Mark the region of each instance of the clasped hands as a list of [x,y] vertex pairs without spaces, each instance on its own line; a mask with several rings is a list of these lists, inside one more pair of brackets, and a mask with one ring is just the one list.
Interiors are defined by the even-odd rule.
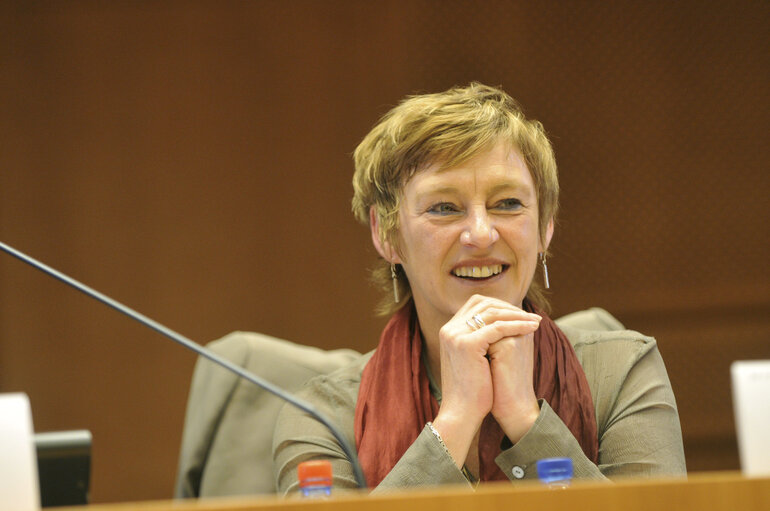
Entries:
[[539,414],[539,407],[533,386],[534,348],[534,333],[538,328],[542,318],[502,300],[474,294],[441,329],[439,334],[442,400],[438,415],[433,422],[458,466],[462,466],[483,419],[490,411],[509,439],[515,444],[531,428]]

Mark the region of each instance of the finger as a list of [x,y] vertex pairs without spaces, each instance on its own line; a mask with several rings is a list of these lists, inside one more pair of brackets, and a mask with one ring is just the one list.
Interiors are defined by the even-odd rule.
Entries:
[[517,310],[527,313],[522,308],[499,298],[477,294],[471,296],[466,302],[468,309],[481,306],[482,307],[495,307],[503,309]]
[[448,336],[454,343],[465,345],[467,349],[487,351],[491,345],[507,338],[519,337],[532,334],[539,328],[539,323],[535,321],[523,321],[515,320],[513,321],[498,321],[492,324],[473,330],[472,331],[468,325],[464,325],[464,331]]
[[520,352],[527,349],[531,350],[533,346],[533,337],[530,333],[524,335],[504,338],[490,345],[487,354],[493,358],[498,355],[507,351]]
[[536,314],[527,312],[517,308],[503,307],[495,306],[493,305],[480,310],[473,309],[468,312],[479,316],[487,325],[499,321],[511,321],[515,320],[526,321],[535,321],[539,323],[542,319],[542,317]]
[[[479,331],[483,331],[488,335],[496,335],[500,336],[513,335],[521,335],[520,331],[527,333],[537,329],[542,318],[522,311],[514,311],[506,310],[492,309],[490,310],[485,310],[467,317],[463,323],[454,322],[450,327],[454,327],[455,332],[460,335],[464,333],[473,333]],[[523,326],[523,328],[518,328],[518,326]]]
[[477,333],[480,335],[488,336],[490,344],[509,337],[517,337],[534,333],[539,327],[539,322],[535,321],[526,321],[515,320],[511,321],[497,321],[481,330]]
[[493,307],[504,309],[506,308],[510,309],[521,310],[521,309],[507,302],[496,298],[478,294],[473,294],[458,310],[455,315],[467,316],[469,314]]
[[500,301],[492,301],[485,298],[471,305],[464,307],[456,313],[453,319],[464,324],[470,331],[474,331],[497,321],[535,321],[540,322],[543,318],[539,315],[528,312]]

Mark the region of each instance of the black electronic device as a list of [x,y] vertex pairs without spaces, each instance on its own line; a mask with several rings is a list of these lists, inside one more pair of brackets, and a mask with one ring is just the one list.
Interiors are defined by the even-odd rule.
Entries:
[[92,434],[86,430],[50,432],[35,434],[34,439],[37,455],[37,463],[39,479],[40,499],[41,507],[87,505],[89,500]]

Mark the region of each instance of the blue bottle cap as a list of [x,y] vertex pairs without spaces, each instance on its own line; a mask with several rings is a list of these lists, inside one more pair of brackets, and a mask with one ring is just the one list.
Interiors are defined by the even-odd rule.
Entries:
[[541,481],[548,482],[571,479],[573,475],[573,464],[571,458],[548,458],[540,460],[536,462],[538,476]]

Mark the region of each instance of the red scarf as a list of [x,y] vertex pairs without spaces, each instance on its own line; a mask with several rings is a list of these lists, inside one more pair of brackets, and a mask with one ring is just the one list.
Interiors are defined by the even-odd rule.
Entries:
[[[429,390],[429,380],[421,358],[422,341],[416,312],[411,302],[395,314],[384,328],[377,350],[363,370],[355,413],[355,436],[357,452],[369,486],[376,487],[391,470],[422,431],[426,423],[433,420],[438,412],[438,403]],[[587,457],[596,463],[598,459],[598,440],[595,413],[589,387],[583,370],[567,337],[547,315],[525,301],[525,310],[539,314],[543,318],[534,337],[534,386],[537,397],[545,399],[567,426],[578,441]],[[479,444],[480,479],[484,481],[508,479],[494,461],[500,451],[504,433],[490,412],[482,423]]]

